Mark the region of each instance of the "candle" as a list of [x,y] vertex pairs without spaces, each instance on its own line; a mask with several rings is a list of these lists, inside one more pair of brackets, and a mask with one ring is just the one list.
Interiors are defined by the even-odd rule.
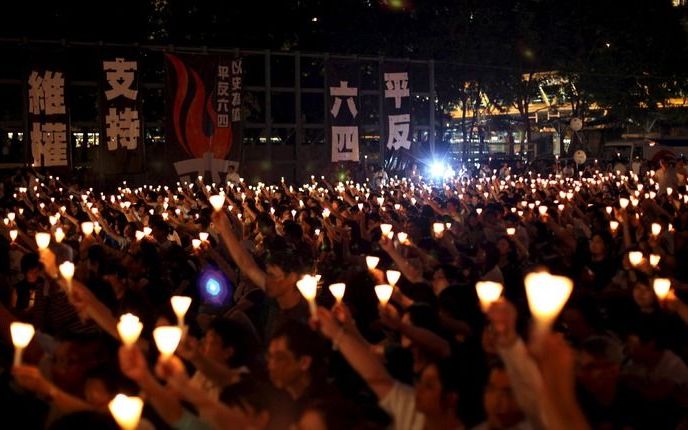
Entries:
[[195,250],[199,249],[202,243],[203,242],[199,239],[194,239],[196,238],[192,239],[192,246],[194,250]]
[[9,212],[7,215],[8,220],[11,222],[13,222],[15,220],[16,214],[13,212]]
[[363,203],[359,203],[357,204],[359,211],[362,211],[364,206],[364,204]]
[[545,272],[535,272],[528,274],[525,278],[525,286],[530,310],[541,330],[547,330],[560,312],[571,294],[573,287],[573,282],[568,278],[560,276],[555,276]]
[[224,204],[225,200],[224,196],[220,195],[213,195],[209,197],[209,201],[214,210],[214,211],[218,212],[221,211]]
[[137,241],[141,241],[145,236],[145,233],[142,231],[137,230],[135,233],[135,237]]
[[653,268],[657,268],[659,264],[661,258],[660,255],[655,254],[651,254],[650,257],[650,263]]
[[605,209],[607,214],[610,215],[611,215],[613,208],[611,206],[607,206]]
[[181,339],[182,331],[180,327],[176,326],[161,326],[153,329],[153,336],[157,347],[160,352],[162,359],[167,359],[173,355]]
[[506,229],[507,235],[511,236],[515,235],[516,231],[517,230],[513,227],[510,227]]
[[619,226],[619,222],[617,221],[612,220],[609,224],[611,229],[612,233],[615,233]]
[[396,285],[399,280],[401,276],[401,272],[394,270],[387,270],[386,272],[386,276],[389,283],[393,288]]
[[538,207],[538,210],[541,216],[544,216],[547,212],[548,208],[547,207],[543,205]]
[[131,346],[136,343],[142,330],[143,326],[138,317],[130,313],[120,315],[120,318],[117,324],[117,330],[122,342],[125,346]]
[[17,239],[18,235],[18,230],[14,229],[11,229],[9,233],[12,242],[13,242]]
[[442,223],[433,223],[433,232],[436,238],[437,237],[441,237],[441,236],[445,229],[445,225]]
[[16,321],[11,323],[10,328],[11,335],[13,344],[15,348],[14,357],[14,366],[19,366],[22,362],[22,352],[28,345],[35,334],[35,330],[33,325]]
[[658,299],[662,300],[666,299],[670,290],[671,284],[671,280],[664,278],[656,278],[653,282],[653,288],[656,295]]
[[500,283],[488,281],[482,281],[476,283],[476,291],[480,301],[483,311],[487,311],[492,303],[498,300],[502,293],[503,289],[503,285]]
[[317,318],[317,311],[315,299],[317,292],[317,280],[315,276],[308,275],[304,275],[296,284],[298,289],[302,295],[308,302],[312,318]]
[[632,251],[628,253],[629,262],[630,262],[632,266],[636,267],[641,264],[641,263],[643,259],[643,253],[639,251]]
[[94,230],[94,226],[93,222],[88,221],[90,222],[85,222],[81,223],[81,229],[84,235],[88,236],[92,234]]
[[366,262],[368,269],[372,271],[374,269],[375,269],[380,260],[379,257],[373,256],[366,256]]
[[152,232],[152,228],[147,226],[143,228],[144,237],[145,236],[150,236]]
[[189,308],[192,301],[191,297],[183,296],[172,296],[170,300],[173,309],[178,321],[178,326],[182,329],[184,326],[184,318]]
[[203,242],[207,242],[209,237],[209,233],[207,232],[200,232],[199,235],[199,239]]
[[329,217],[331,213],[331,211],[327,208],[325,208],[322,212],[323,219],[325,219]]
[[109,402],[108,407],[117,424],[124,430],[134,430],[138,427],[144,403],[140,397],[131,396],[127,396],[123,394],[118,394]]
[[651,230],[652,236],[656,238],[661,233],[662,227],[659,223],[652,223],[651,228]]
[[384,284],[375,286],[375,292],[377,296],[379,301],[383,306],[387,305],[392,295],[393,291],[393,287],[391,285]]
[[40,232],[35,234],[35,239],[39,250],[43,250],[47,249],[50,243],[51,237],[50,233]]
[[380,227],[381,230],[383,235],[387,236],[392,230],[393,226],[390,224],[381,224]]
[[481,214],[483,211],[483,209],[481,208],[477,208],[476,211],[477,214],[480,215],[481,215]]
[[404,244],[406,243],[408,237],[407,233],[403,232],[400,232],[396,234],[399,241],[399,243]]
[[620,207],[625,210],[629,203],[629,199],[624,198],[620,198],[619,201]]
[[59,270],[62,276],[67,282],[67,289],[68,293],[71,293],[72,284],[72,280],[74,275],[75,270],[75,266],[71,261],[66,261],[59,265]]
[[382,206],[384,202],[384,198],[383,197],[379,197],[376,199],[379,206]]
[[102,228],[98,222],[94,222],[94,231],[96,235],[99,235],[102,229]]
[[331,284],[329,287],[330,293],[334,296],[338,303],[342,303],[341,302],[345,293],[346,285],[343,283],[334,283],[336,284]]

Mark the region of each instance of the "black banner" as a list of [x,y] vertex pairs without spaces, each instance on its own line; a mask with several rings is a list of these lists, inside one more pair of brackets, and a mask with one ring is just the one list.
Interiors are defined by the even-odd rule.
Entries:
[[70,157],[69,120],[65,97],[66,81],[64,70],[61,66],[55,64],[47,65],[32,65],[27,78],[28,114],[27,112],[29,142],[34,167],[70,167]]
[[115,56],[102,59],[102,65],[103,69],[101,99],[101,109],[102,127],[100,144],[102,160],[101,167],[103,173],[112,174],[142,172],[144,165],[144,154],[143,125],[140,110],[139,72],[138,61],[133,57]]
[[331,146],[331,162],[351,161],[359,162],[359,63],[350,61],[329,60],[327,66],[328,96],[328,134]]
[[409,73],[408,64],[404,63],[383,63],[382,74],[384,85],[384,122],[385,126],[384,135],[384,143],[388,150],[397,151],[402,148],[409,150],[411,146],[411,106]]
[[209,171],[214,182],[221,181],[219,173],[226,172],[230,163],[226,159],[230,152],[241,120],[241,107],[243,80],[243,65],[241,59],[227,56],[205,55],[180,55],[166,54],[167,76],[167,122],[166,126],[167,142],[170,149],[171,161],[175,161],[175,168],[179,176],[205,175]]

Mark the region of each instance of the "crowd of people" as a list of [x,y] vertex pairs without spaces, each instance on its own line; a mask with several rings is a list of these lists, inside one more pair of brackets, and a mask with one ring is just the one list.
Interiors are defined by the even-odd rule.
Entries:
[[[408,178],[387,177],[359,183],[312,177],[307,184],[248,184],[236,176],[218,185],[203,177],[175,184],[134,187],[124,183],[111,195],[30,168],[5,177],[0,192],[0,396],[4,429],[126,429],[438,429],[674,429],[688,426],[688,306],[684,300],[688,282],[688,193],[685,175],[661,166],[644,174],[582,170],[576,175],[477,171],[475,175],[429,180],[415,173]],[[574,286],[557,299],[554,285],[531,286],[525,275],[544,272]],[[141,417],[126,425],[116,408],[134,398],[144,401]],[[16,322],[30,323],[34,334],[24,349],[13,336]],[[496,291],[490,298],[475,287],[486,284]],[[141,333],[124,332],[125,322],[138,326]],[[556,300],[545,320],[542,307]]]

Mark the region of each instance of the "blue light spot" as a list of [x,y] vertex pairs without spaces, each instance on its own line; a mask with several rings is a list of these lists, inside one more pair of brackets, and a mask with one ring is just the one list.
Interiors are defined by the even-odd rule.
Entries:
[[220,283],[216,280],[211,278],[206,283],[205,290],[206,288],[207,293],[211,295],[212,296],[217,296],[221,291],[221,287]]

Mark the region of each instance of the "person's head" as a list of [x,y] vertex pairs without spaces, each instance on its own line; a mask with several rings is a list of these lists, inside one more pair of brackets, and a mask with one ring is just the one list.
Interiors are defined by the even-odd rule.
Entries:
[[654,317],[649,316],[636,320],[629,330],[626,341],[626,349],[629,356],[634,362],[641,364],[650,365],[654,364],[666,347],[666,327],[662,327]]
[[637,275],[637,278],[633,286],[632,292],[634,301],[640,310],[647,312],[652,311],[656,305],[656,297],[652,287],[650,285],[649,281],[646,276]]
[[36,282],[41,275],[43,269],[43,265],[40,261],[38,254],[34,253],[26,253],[22,258],[20,264],[21,270],[27,282],[32,283]]
[[303,258],[299,254],[295,249],[288,248],[277,250],[269,250],[266,256],[266,294],[272,298],[278,298],[295,291],[297,281],[300,277],[301,273],[305,273],[307,268]]
[[601,233],[594,233],[590,240],[589,249],[591,254],[593,258],[602,258],[606,256],[608,248],[608,243],[611,243],[611,238]]
[[415,388],[416,410],[428,416],[432,415],[437,416],[457,415],[457,411],[461,390],[462,379],[459,373],[459,366],[454,362],[449,359],[444,359],[429,364],[424,368],[415,384]]
[[117,393],[120,386],[121,381],[119,372],[103,366],[90,370],[85,376],[84,395],[84,399],[90,404],[99,409],[103,409],[107,408],[108,404]]
[[622,347],[606,337],[592,337],[581,344],[580,353],[578,356],[577,379],[583,388],[591,394],[600,394],[615,387],[619,378],[623,356]]
[[314,382],[314,376],[319,370],[320,361],[322,352],[319,336],[310,329],[306,324],[291,319],[277,329],[270,341],[267,356],[267,365],[270,379],[275,387],[287,390],[294,397],[299,397],[305,388]]
[[202,340],[201,351],[205,357],[223,364],[236,368],[247,364],[249,343],[248,338],[248,334],[243,326],[237,322],[227,319],[216,319],[211,322],[210,326]]
[[277,414],[275,404],[277,400],[275,390],[267,384],[256,381],[248,378],[243,378],[240,382],[230,385],[223,390],[220,395],[220,401],[225,404],[231,407],[240,409],[246,417],[249,422],[249,427],[258,430],[277,428],[275,424],[279,421],[276,416]]
[[495,363],[490,370],[487,383],[483,396],[483,402],[487,420],[490,429],[497,430],[514,428],[519,422],[524,421],[524,415],[517,402],[514,395],[510,378],[502,363]]
[[256,227],[258,231],[261,235],[265,237],[274,236],[276,233],[275,228],[275,224],[271,217],[267,213],[263,212],[257,216],[256,221]]
[[152,231],[151,233],[156,242],[160,244],[167,242],[167,239],[170,232],[170,228],[168,224],[164,221],[160,215],[152,215],[149,220],[149,225]]

